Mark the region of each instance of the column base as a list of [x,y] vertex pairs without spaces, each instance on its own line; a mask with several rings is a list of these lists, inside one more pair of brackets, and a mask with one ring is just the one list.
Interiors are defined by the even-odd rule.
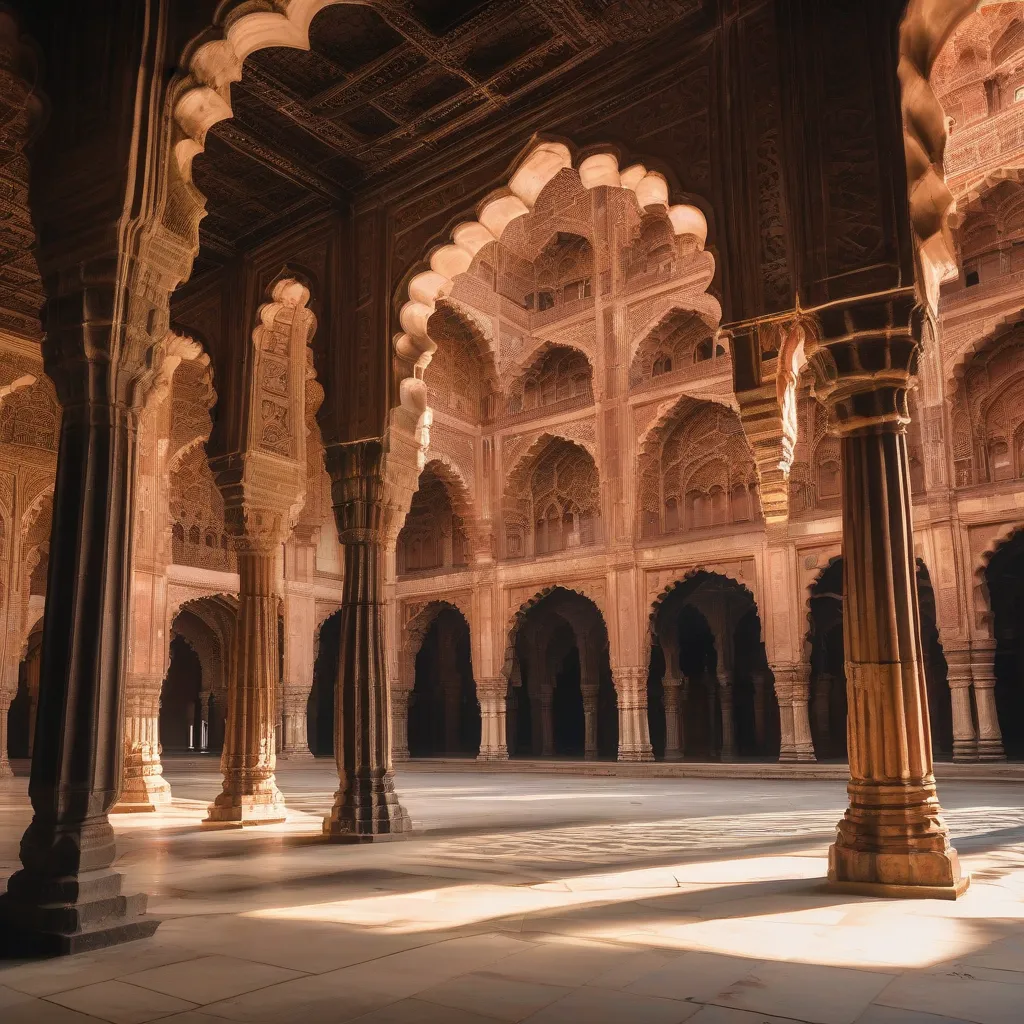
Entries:
[[287,761],[292,763],[307,762],[313,762],[315,758],[311,751],[307,748],[302,748],[290,749],[284,748],[275,755],[278,761]]
[[14,777],[13,769],[5,753],[4,757],[0,757],[0,780]]
[[956,900],[966,892],[970,884],[970,875],[960,877],[956,884],[949,886],[906,885],[882,883],[827,881],[823,888],[827,892],[892,899],[933,899]]
[[813,750],[795,750],[780,751],[779,758],[779,763],[812,763],[817,761],[816,756]]
[[911,783],[853,781],[848,786],[850,806],[837,826],[837,840],[829,849],[828,881],[830,885],[876,886],[893,896],[908,896],[928,890],[930,899],[938,892],[946,893],[942,898],[955,898],[966,890],[968,882],[961,870],[956,850],[950,846],[932,780],[928,778]]
[[476,760],[481,761],[494,762],[505,761],[509,761],[509,755],[507,749],[503,748],[488,750],[481,750],[477,755]]
[[209,807],[208,816],[202,823],[203,828],[222,828],[233,827],[238,828],[284,822],[288,816],[284,800],[273,779],[268,782],[264,782],[259,791],[243,794],[225,791],[221,793]]
[[411,756],[408,750],[392,750],[392,763],[404,763],[411,760]]
[[394,790],[392,775],[390,771],[353,779],[348,786],[337,791],[331,813],[323,819],[323,833],[328,841],[342,843],[363,843],[404,838],[412,832],[412,823]]
[[667,762],[675,763],[684,761],[684,755],[682,751],[672,751],[666,750],[663,760]]
[[655,761],[652,748],[637,750],[624,750],[620,749],[617,756],[617,760],[621,762],[651,762]]
[[1006,761],[1006,756],[1001,740],[997,739],[994,740],[982,739],[977,740],[977,760],[990,762],[995,761]]
[[161,774],[152,774],[126,781],[117,803],[111,809],[110,813],[151,813],[170,805],[172,801],[171,787]]
[[122,874],[100,869],[57,880],[40,882],[25,878],[25,871],[19,872],[10,879],[7,892],[0,897],[0,956],[4,959],[76,954],[152,936],[161,922],[145,915],[147,900],[146,894],[126,896],[121,893]]

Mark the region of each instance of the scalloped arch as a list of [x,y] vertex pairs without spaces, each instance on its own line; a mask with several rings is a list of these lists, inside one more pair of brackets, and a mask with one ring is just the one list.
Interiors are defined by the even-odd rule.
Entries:
[[559,433],[557,427],[553,427],[540,433],[523,453],[517,457],[512,467],[507,469],[505,492],[522,486],[522,476],[546,449],[551,442],[558,441],[577,447],[588,456],[594,465],[600,480],[600,473],[594,451],[589,446],[578,439],[571,438]]
[[[427,323],[439,299],[446,297],[451,290],[454,278],[468,269],[482,246],[498,241],[510,223],[530,212],[547,183],[561,171],[574,168],[572,155],[565,143],[546,141],[535,144],[510,177],[507,187],[491,193],[479,206],[476,220],[459,223],[452,231],[450,242],[434,250],[429,259],[430,269],[412,277],[407,287],[408,297],[401,307],[399,318],[404,331],[393,338],[396,352],[421,368],[429,360],[432,344],[427,333]],[[641,209],[656,205],[665,209],[676,233],[693,235],[702,249],[707,239],[707,224],[703,213],[696,207],[685,204],[669,205],[668,185],[664,176],[638,163],[620,171],[617,156],[609,151],[584,157],[575,168],[584,187],[612,186],[634,191]]]
[[638,439],[637,451],[640,458],[653,454],[652,446],[658,436],[671,426],[687,406],[693,406],[685,414],[696,411],[701,407],[707,405],[726,410],[738,416],[738,410],[727,402],[709,397],[698,398],[688,394],[681,394],[668,399],[659,405],[655,418]]

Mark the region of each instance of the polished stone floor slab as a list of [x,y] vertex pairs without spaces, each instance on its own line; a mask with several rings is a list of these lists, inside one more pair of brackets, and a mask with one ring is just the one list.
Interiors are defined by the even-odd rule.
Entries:
[[[290,806],[287,822],[238,832],[206,832],[199,825],[219,787],[216,758],[197,756],[166,761],[175,802],[162,813],[117,816],[119,863],[129,891],[145,891],[162,924],[154,939],[55,961],[0,964],[0,1018],[3,1024],[174,1021],[179,1024],[363,1022],[367,1024],[478,1024],[489,1021],[598,1024],[617,1021],[711,1024],[945,1024],[957,1020],[988,1024],[1024,1020],[1024,816],[1017,784],[988,781],[948,781],[940,789],[952,832],[974,885],[960,902],[875,900],[824,892],[825,853],[846,798],[843,783],[831,780],[642,778],[430,770],[400,771],[397,785],[418,832],[408,841],[363,847],[325,846],[320,837],[320,818],[331,806],[336,779],[331,761],[281,768],[278,780]],[[15,870],[19,838],[28,820],[27,779],[0,783],[0,877]]]

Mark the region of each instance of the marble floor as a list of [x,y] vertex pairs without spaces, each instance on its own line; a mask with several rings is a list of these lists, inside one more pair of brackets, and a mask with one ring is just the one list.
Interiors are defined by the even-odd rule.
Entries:
[[[479,1024],[526,1021],[536,1024],[772,1024],[796,1021],[823,1024],[936,1024],[957,1020],[989,1024],[1024,1022],[1024,818],[1018,783],[948,781],[940,791],[956,844],[974,883],[961,901],[888,901],[830,894],[821,889],[828,841],[845,801],[844,786],[836,781],[611,778],[484,772],[400,771],[397,785],[419,831],[411,840],[360,847],[328,846],[319,840],[320,820],[332,801],[333,763],[281,768],[278,779],[291,808],[288,822],[239,832],[200,832],[198,824],[219,786],[215,759],[168,759],[175,802],[161,815],[121,815],[115,821],[127,891],[148,891],[151,912],[164,922],[153,939],[95,953],[37,963],[0,963],[0,1021],[4,1024],[135,1024],[158,1019],[183,1024],[313,1024],[359,1020],[365,1024]],[[16,866],[18,838],[28,820],[25,778],[0,783],[0,879]]]

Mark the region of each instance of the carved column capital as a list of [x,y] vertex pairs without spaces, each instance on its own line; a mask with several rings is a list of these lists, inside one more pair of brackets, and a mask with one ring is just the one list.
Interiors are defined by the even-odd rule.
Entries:
[[814,393],[829,409],[830,429],[841,436],[864,430],[904,430],[910,419],[907,403],[907,389],[916,368],[924,314],[912,289],[900,290],[829,305],[817,311],[818,331],[806,343],[805,351],[814,374]]

